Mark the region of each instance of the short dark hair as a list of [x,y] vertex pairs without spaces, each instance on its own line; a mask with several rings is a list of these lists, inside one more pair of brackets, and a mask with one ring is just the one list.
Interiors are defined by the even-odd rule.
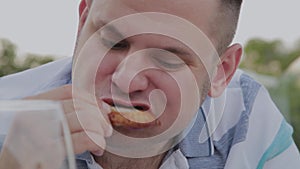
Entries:
[[235,35],[238,23],[242,1],[244,0],[218,0],[220,1],[218,10],[219,10],[215,20],[211,23],[212,31],[212,35],[217,43],[216,46],[219,55],[221,55],[231,43]]

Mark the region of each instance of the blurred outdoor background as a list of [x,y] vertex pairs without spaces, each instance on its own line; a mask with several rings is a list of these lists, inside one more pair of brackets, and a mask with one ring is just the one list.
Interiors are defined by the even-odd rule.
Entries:
[[[294,20],[299,14],[299,9],[300,1],[291,0],[281,1],[266,0],[262,1],[258,0],[245,0],[242,7],[241,16],[236,37],[234,41],[240,43],[244,46],[244,52],[242,61],[240,67],[268,88],[273,99],[281,111],[294,128],[294,137],[296,143],[300,149],[300,23]],[[78,8],[79,0],[65,1],[58,0],[44,1],[35,0],[17,1],[0,1],[0,77],[9,74],[25,70],[64,57],[71,56],[76,36],[78,17]]]

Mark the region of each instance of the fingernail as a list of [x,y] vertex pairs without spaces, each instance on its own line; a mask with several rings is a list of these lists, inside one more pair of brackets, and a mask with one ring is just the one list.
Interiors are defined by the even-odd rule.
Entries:
[[107,112],[107,114],[110,113],[110,106],[104,102],[102,103],[102,107],[106,114]]
[[97,150],[99,151],[94,151],[91,153],[97,156],[102,156],[104,152],[103,150]]
[[108,127],[106,133],[107,138],[108,137],[112,135],[113,131],[113,129],[111,125],[108,125]]

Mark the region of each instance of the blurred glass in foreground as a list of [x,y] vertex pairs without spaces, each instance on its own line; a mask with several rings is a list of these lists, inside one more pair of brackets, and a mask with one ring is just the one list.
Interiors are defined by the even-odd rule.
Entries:
[[69,130],[61,107],[59,103],[50,101],[33,101],[28,100],[24,101],[0,101],[0,150],[1,148],[0,157],[0,168],[11,169],[74,169],[76,168]]

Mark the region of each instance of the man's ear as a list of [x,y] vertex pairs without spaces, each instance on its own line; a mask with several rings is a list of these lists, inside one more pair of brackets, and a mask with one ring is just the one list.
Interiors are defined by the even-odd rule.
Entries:
[[79,7],[79,18],[78,33],[80,32],[82,28],[85,23],[86,19],[88,15],[89,10],[91,6],[92,0],[81,0]]
[[215,71],[211,79],[211,86],[210,90],[208,94],[211,97],[217,97],[221,95],[229,83],[233,76],[239,64],[242,53],[242,46],[239,44],[235,44],[231,46],[227,48],[227,49],[222,55]]

